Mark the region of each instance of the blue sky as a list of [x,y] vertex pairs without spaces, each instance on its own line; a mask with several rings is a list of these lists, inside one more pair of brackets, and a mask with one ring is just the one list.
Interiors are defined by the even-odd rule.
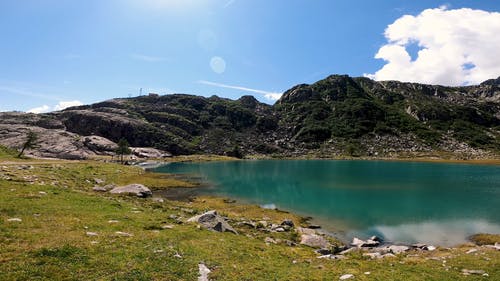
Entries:
[[[455,65],[460,68],[452,77],[433,72],[432,68],[421,62],[406,66],[404,47],[412,61],[427,44],[430,51],[436,44],[425,41],[433,31],[423,28],[417,35],[411,32],[437,18],[452,19],[470,17],[472,26],[477,22],[477,32],[491,25],[494,33],[499,23],[500,1],[440,1],[304,0],[91,0],[82,1],[30,0],[16,1],[0,0],[0,110],[28,110],[39,107],[38,112],[57,109],[80,102],[86,104],[117,97],[137,96],[141,87],[144,93],[186,93],[206,96],[217,95],[234,99],[247,94],[252,94],[262,101],[270,103],[281,93],[299,83],[311,83],[332,74],[367,75],[377,80],[395,79],[422,82],[449,84],[471,84],[485,77],[492,78],[500,75],[497,67],[481,58],[487,51],[471,47],[458,54],[464,61],[449,61],[451,74]],[[439,50],[473,41],[489,46],[492,51],[500,44],[484,34],[440,45]],[[393,26],[394,32],[383,34],[387,27],[406,15],[412,15],[414,22],[401,21]],[[483,17],[490,20],[486,27],[475,19]],[[477,65],[477,71],[461,75],[471,67]],[[437,34],[436,38],[448,37]],[[393,63],[382,69],[388,62]]]

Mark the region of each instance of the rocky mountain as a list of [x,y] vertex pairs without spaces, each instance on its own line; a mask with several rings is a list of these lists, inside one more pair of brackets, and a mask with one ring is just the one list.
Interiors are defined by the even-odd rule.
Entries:
[[21,145],[23,137],[28,130],[33,130],[42,136],[41,154],[47,156],[54,155],[67,158],[80,151],[86,151],[82,156],[111,153],[113,145],[121,138],[126,138],[133,147],[152,147],[176,154],[204,153],[223,154],[236,156],[260,154],[283,156],[300,156],[309,155],[318,157],[355,156],[370,156],[433,155],[437,153],[445,153],[461,158],[499,157],[500,151],[500,78],[488,80],[479,85],[460,87],[450,87],[393,81],[376,82],[367,78],[354,78],[344,75],[332,75],[311,85],[303,84],[290,88],[273,106],[258,102],[253,96],[244,96],[235,101],[214,96],[208,98],[192,95],[178,94],[159,96],[154,94],[130,98],[120,98],[46,114],[0,113],[0,143],[13,147]]

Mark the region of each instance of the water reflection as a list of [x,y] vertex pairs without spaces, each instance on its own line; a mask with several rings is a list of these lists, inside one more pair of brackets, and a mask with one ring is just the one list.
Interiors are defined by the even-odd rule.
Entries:
[[453,246],[467,242],[466,238],[473,234],[482,233],[500,233],[500,225],[483,220],[453,220],[451,221],[441,221],[403,224],[395,226],[379,225],[365,231],[357,231],[349,232],[349,236],[369,237],[371,235],[376,235],[383,238],[387,241],[395,243],[415,243],[419,242],[431,245]]

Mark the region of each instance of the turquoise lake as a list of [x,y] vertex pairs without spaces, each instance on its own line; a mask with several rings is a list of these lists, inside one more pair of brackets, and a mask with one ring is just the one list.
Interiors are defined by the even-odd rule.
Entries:
[[347,240],[354,236],[365,238],[370,235],[381,235],[386,241],[406,243],[419,242],[447,246],[465,242],[467,236],[477,233],[500,233],[500,166],[409,162],[325,160],[250,160],[242,161],[195,163],[172,163],[155,169],[159,172],[188,175],[201,178],[209,187],[197,189],[199,193],[223,196],[267,207],[290,211],[306,216],[312,216],[315,222],[321,224],[325,230]]

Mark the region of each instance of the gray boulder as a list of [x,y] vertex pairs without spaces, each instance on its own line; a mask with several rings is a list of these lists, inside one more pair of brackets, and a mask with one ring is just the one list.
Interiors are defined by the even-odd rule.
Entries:
[[327,248],[331,247],[331,245],[327,240],[325,237],[315,234],[302,234],[300,244],[308,246],[314,248]]
[[226,221],[223,217],[219,216],[215,210],[213,210],[197,216],[195,216],[187,220],[187,222],[197,222],[203,227],[210,230],[221,232],[230,232],[238,235],[237,231],[232,228]]
[[109,191],[113,194],[134,195],[138,197],[147,197],[152,196],[152,193],[150,189],[143,185],[139,184],[131,184],[129,185],[116,187]]

